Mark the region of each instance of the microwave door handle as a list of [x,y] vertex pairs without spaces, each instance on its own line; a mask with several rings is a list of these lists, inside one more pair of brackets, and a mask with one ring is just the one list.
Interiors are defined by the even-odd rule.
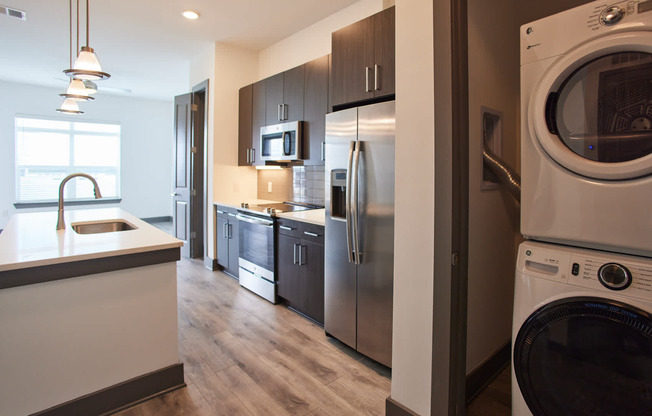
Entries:
[[351,194],[352,192],[353,158],[355,146],[355,141],[351,141],[348,157],[347,170],[347,179],[345,208],[346,212],[346,226],[347,248],[349,262],[353,263],[355,262],[353,241],[352,220]]
[[357,141],[354,156],[354,175],[353,180],[354,190],[352,193],[351,197],[353,201],[352,205],[353,215],[353,224],[352,228],[354,232],[353,235],[355,258],[355,264],[362,264],[362,253],[360,247],[359,218],[359,194],[360,176],[359,172],[360,156],[362,142]]

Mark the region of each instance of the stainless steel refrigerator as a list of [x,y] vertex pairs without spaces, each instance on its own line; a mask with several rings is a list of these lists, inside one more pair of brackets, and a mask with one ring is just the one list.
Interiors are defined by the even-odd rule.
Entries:
[[394,101],[390,101],[326,114],[325,206],[326,210],[325,235],[325,317],[324,326],[326,333],[336,338],[367,356],[391,368],[394,237],[394,200],[395,110]]

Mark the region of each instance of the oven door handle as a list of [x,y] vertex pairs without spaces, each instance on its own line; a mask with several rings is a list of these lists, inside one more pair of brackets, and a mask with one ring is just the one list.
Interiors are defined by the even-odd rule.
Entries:
[[246,216],[239,214],[236,217],[238,220],[250,223],[264,226],[269,227],[273,227],[273,221],[271,220],[261,219],[253,217]]

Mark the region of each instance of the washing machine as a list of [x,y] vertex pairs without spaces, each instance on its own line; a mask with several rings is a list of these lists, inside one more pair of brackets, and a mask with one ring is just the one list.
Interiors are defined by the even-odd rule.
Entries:
[[652,415],[652,259],[648,258],[529,241],[520,244],[516,271],[512,342],[512,416],[587,416]]
[[610,3],[595,1],[525,25],[521,26],[521,171],[522,175],[521,232],[526,238],[652,257],[652,108],[652,1],[626,1]]

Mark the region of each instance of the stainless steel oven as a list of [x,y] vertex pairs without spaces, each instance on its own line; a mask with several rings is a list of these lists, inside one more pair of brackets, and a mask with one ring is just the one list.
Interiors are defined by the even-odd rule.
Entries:
[[275,253],[274,218],[256,215],[240,211],[237,216],[239,222],[239,277],[240,285],[254,292],[272,303],[276,303],[276,283],[274,261],[275,263]]

